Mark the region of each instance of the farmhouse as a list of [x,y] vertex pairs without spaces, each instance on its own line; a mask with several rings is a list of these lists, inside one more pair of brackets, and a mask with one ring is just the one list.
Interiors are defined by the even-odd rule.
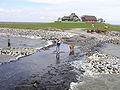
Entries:
[[97,23],[97,18],[94,16],[86,15],[84,15],[81,17],[82,21],[82,22],[95,23]]
[[74,13],[73,13],[69,16],[65,16],[61,18],[61,21],[80,21],[79,17]]
[[81,18],[78,17],[75,13],[71,13],[71,15],[62,17],[63,18],[58,18],[58,21],[63,21],[70,22],[68,21],[77,22],[81,22],[94,23],[99,23],[96,17],[91,15],[85,15],[81,16]]

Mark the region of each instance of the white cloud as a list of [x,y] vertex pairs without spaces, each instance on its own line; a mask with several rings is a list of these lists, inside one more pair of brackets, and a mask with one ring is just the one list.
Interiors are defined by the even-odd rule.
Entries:
[[26,1],[38,3],[50,3],[57,4],[69,2],[79,2],[77,1],[83,2],[85,0],[26,0]]
[[0,12],[3,12],[5,10],[2,8],[0,8]]
[[10,11],[8,9],[0,8],[0,13],[6,13]]
[[60,3],[62,1],[58,0],[26,0],[28,1],[38,3]]
[[67,5],[69,3],[79,3],[80,5],[84,3],[84,4],[91,5],[89,4],[93,5],[101,3],[104,4],[115,3],[119,3],[120,5],[119,0],[24,0],[26,1],[38,3],[48,3],[59,4],[63,3]]

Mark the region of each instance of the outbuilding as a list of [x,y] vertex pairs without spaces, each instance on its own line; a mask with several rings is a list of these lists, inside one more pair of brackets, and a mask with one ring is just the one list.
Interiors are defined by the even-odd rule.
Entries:
[[97,18],[94,16],[88,15],[84,15],[81,17],[82,21],[82,22],[95,23],[97,23]]
[[80,21],[79,17],[74,13],[73,12],[70,16],[66,16],[62,17],[62,19],[60,20],[65,21]]

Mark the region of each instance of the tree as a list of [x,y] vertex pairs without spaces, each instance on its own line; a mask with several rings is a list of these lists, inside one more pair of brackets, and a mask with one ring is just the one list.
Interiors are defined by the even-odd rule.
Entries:
[[101,18],[100,17],[97,21],[101,23],[104,23],[105,21],[105,20]]
[[61,19],[61,17],[59,17],[57,21],[60,21]]

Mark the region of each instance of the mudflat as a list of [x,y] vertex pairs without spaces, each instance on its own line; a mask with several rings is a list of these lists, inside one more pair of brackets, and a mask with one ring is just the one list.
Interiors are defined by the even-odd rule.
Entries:
[[[1,60],[2,64],[0,66],[0,84],[1,82],[0,88],[3,90],[12,90],[10,89],[17,90],[37,90],[35,89],[42,90],[70,90],[68,89],[77,90],[85,90],[89,88],[91,89],[89,90],[107,90],[109,89],[118,90],[119,86],[119,82],[120,64],[120,57],[119,53],[120,45],[120,32],[113,31],[109,31],[106,33],[87,33],[87,31],[79,29],[80,28],[66,31],[60,31],[38,30],[29,30],[19,29],[1,28],[0,31],[0,38],[1,36],[0,42],[4,42],[0,44],[1,50]],[[57,38],[61,38],[63,43],[61,44],[60,49],[60,53],[55,53],[56,48],[55,39]],[[69,45],[74,45],[75,47],[74,52],[71,56],[70,52]],[[27,53],[22,56],[21,54],[19,58],[13,60],[11,57],[15,57],[23,52]],[[9,49],[7,45],[8,38],[10,38],[11,43],[11,47]],[[11,51],[11,52],[15,51],[15,55],[13,54],[7,53]],[[7,56],[6,60],[3,59]],[[114,85],[113,82],[110,80],[114,80]],[[32,51],[31,53],[29,52]],[[113,88],[116,87],[115,89]]]

